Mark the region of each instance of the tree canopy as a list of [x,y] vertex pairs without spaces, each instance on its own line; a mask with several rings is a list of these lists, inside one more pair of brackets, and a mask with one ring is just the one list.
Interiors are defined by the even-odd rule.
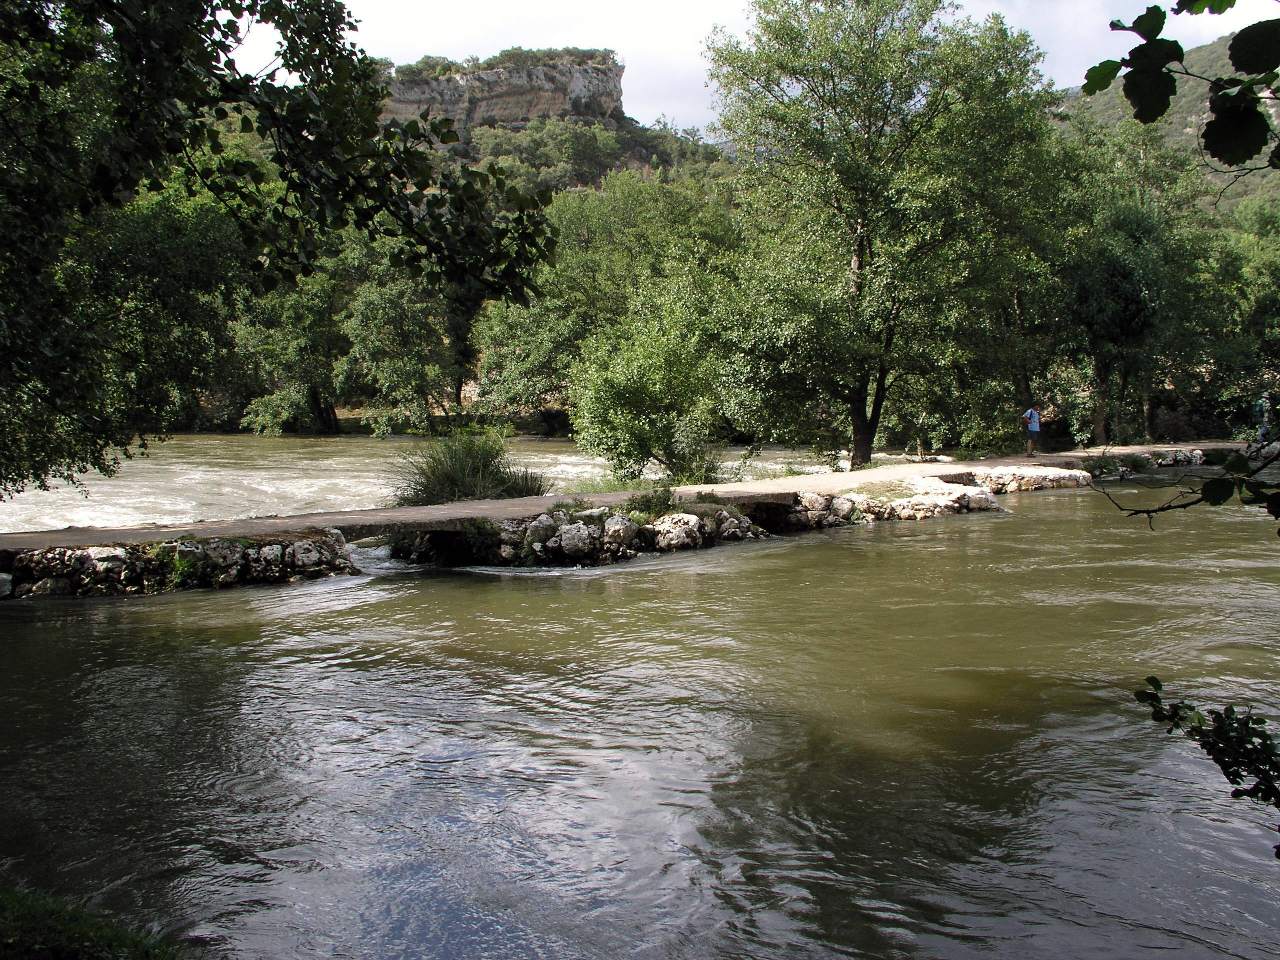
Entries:
[[[136,372],[121,341],[141,334],[84,322],[59,268],[68,246],[108,211],[162,186],[175,169],[184,171],[189,190],[210,196],[236,229],[259,289],[314,271],[326,233],[349,227],[393,241],[395,262],[499,297],[527,295],[529,269],[551,245],[535,201],[507,187],[500,174],[453,163],[431,147],[458,139],[444,120],[380,125],[384,72],[346,37],[355,24],[339,0],[66,0],[15,0],[0,9],[0,225],[5,237],[0,268],[0,493],[92,468],[109,469],[116,456],[153,427],[153,419],[138,417],[119,382]],[[266,71],[251,74],[234,61],[246,31],[256,24],[271,25],[280,36],[275,62]],[[259,158],[226,147],[233,133],[255,136],[262,144]],[[148,373],[178,385],[187,372],[168,366]],[[93,361],[104,356],[117,358],[110,370]]]

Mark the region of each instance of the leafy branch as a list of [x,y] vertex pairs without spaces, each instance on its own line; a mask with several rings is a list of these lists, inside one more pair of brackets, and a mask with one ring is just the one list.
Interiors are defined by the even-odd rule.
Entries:
[[[1262,154],[1277,138],[1265,100],[1275,100],[1280,79],[1280,19],[1262,21],[1243,28],[1231,41],[1228,53],[1237,75],[1211,78],[1195,75],[1183,65],[1185,52],[1179,43],[1161,36],[1167,22],[1167,11],[1159,5],[1152,5],[1130,24],[1114,19],[1110,25],[1113,31],[1133,32],[1144,42],[1132,48],[1124,59],[1099,62],[1087,71],[1083,91],[1090,96],[1109,88],[1123,71],[1123,93],[1133,108],[1135,118],[1144,123],[1153,123],[1168,112],[1180,77],[1197,79],[1208,83],[1210,119],[1200,133],[1204,149],[1215,159],[1230,166],[1242,166]],[[1178,0],[1172,9],[1175,14],[1221,14],[1235,6],[1236,0]],[[1272,149],[1266,160],[1267,166],[1280,168],[1280,145]]]
[[[1275,740],[1266,728],[1267,720],[1254,714],[1251,708],[1239,709],[1233,706],[1203,711],[1187,701],[1166,703],[1162,696],[1163,685],[1157,677],[1152,676],[1145,678],[1149,689],[1137,689],[1134,694],[1137,701],[1151,707],[1152,720],[1168,724],[1168,733],[1180,733],[1197,744],[1215,763],[1233,787],[1232,799],[1246,799],[1280,809],[1280,753]],[[1275,853],[1280,859],[1280,844],[1276,844]]]
[[1122,504],[1104,487],[1094,487],[1127,517],[1145,517],[1150,526],[1158,514],[1187,509],[1206,503],[1212,506],[1221,506],[1238,495],[1244,504],[1264,508],[1272,517],[1280,519],[1280,480],[1263,480],[1261,475],[1280,460],[1280,450],[1255,462],[1243,454],[1233,454],[1223,466],[1224,475],[1207,479],[1197,488],[1182,487],[1177,494],[1156,507],[1142,508]]

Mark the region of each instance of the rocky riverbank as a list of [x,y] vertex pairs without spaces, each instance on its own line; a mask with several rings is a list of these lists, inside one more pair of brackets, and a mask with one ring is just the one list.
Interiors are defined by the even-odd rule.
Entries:
[[[393,531],[384,536],[393,558],[409,563],[442,566],[596,566],[629,560],[643,553],[665,553],[760,539],[776,535],[882,521],[922,520],[952,514],[1000,510],[996,496],[1012,492],[1088,486],[1093,480],[1086,471],[1033,466],[1004,466],[938,475],[908,477],[880,489],[858,489],[851,474],[849,491],[835,494],[806,491],[772,497],[701,494],[683,501],[662,493],[637,495],[615,506],[597,506],[585,501],[558,504],[525,518],[471,516],[439,522],[429,529]],[[0,551],[0,599],[57,596],[83,597],[145,595],[188,589],[287,583],[359,572],[340,527],[284,535],[164,539],[152,542]]]

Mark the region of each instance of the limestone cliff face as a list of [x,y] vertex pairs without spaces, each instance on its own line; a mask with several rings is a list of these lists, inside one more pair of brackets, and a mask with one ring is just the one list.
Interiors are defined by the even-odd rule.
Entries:
[[413,119],[426,109],[432,117],[453,118],[458,133],[465,138],[469,129],[477,125],[498,125],[519,128],[532,119],[566,118],[588,122],[605,122],[621,106],[623,65],[615,63],[577,64],[565,61],[535,66],[488,69],[407,83],[396,80],[391,82],[391,96],[384,108],[384,119]]

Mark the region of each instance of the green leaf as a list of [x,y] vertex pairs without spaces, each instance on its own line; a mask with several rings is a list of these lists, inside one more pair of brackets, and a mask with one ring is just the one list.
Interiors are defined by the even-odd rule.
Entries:
[[[1215,98],[1211,105],[1216,114],[1206,125],[1202,135],[1204,147],[1213,158],[1230,165],[1237,166],[1250,161],[1263,151],[1269,142],[1271,126],[1254,101],[1245,101],[1243,106],[1226,107],[1221,98]],[[1234,102],[1240,104],[1238,97]]]
[[1229,46],[1229,54],[1232,64],[1238,72],[1252,74],[1259,74],[1280,68],[1280,19],[1273,19],[1252,24],[1241,29],[1232,40]]
[[1184,13],[1201,14],[1207,12],[1214,14],[1221,14],[1234,7],[1236,0],[1178,0],[1175,10],[1176,13]]
[[1137,17],[1131,25],[1127,25],[1118,19],[1111,21],[1110,28],[1114,31],[1126,31],[1135,33],[1150,42],[1161,34],[1167,18],[1167,14],[1162,7],[1155,5],[1150,5],[1144,13]]
[[1167,15],[1164,9],[1157,5],[1150,5],[1145,12],[1134,20],[1131,30],[1149,41],[1159,36],[1165,26]]
[[1176,91],[1176,82],[1173,77],[1162,70],[1132,70],[1124,77],[1124,91],[1126,98],[1134,109],[1134,117],[1144,123],[1151,123],[1158,119],[1168,111],[1172,97]]
[[1113,60],[1108,60],[1095,65],[1087,71],[1082,91],[1087,95],[1093,95],[1110,87],[1118,75],[1122,67],[1121,61]]
[[1163,689],[1163,685],[1159,678],[1153,675],[1152,675],[1145,678],[1145,682],[1156,691],[1160,691]]
[[1127,59],[1127,63],[1132,69],[1140,71],[1152,71],[1161,70],[1170,63],[1184,61],[1185,53],[1180,43],[1172,40],[1160,38],[1151,40],[1132,49]]
[[1228,477],[1217,477],[1204,482],[1200,492],[1205,501],[1215,506],[1224,504],[1234,496],[1236,488],[1234,481]]

